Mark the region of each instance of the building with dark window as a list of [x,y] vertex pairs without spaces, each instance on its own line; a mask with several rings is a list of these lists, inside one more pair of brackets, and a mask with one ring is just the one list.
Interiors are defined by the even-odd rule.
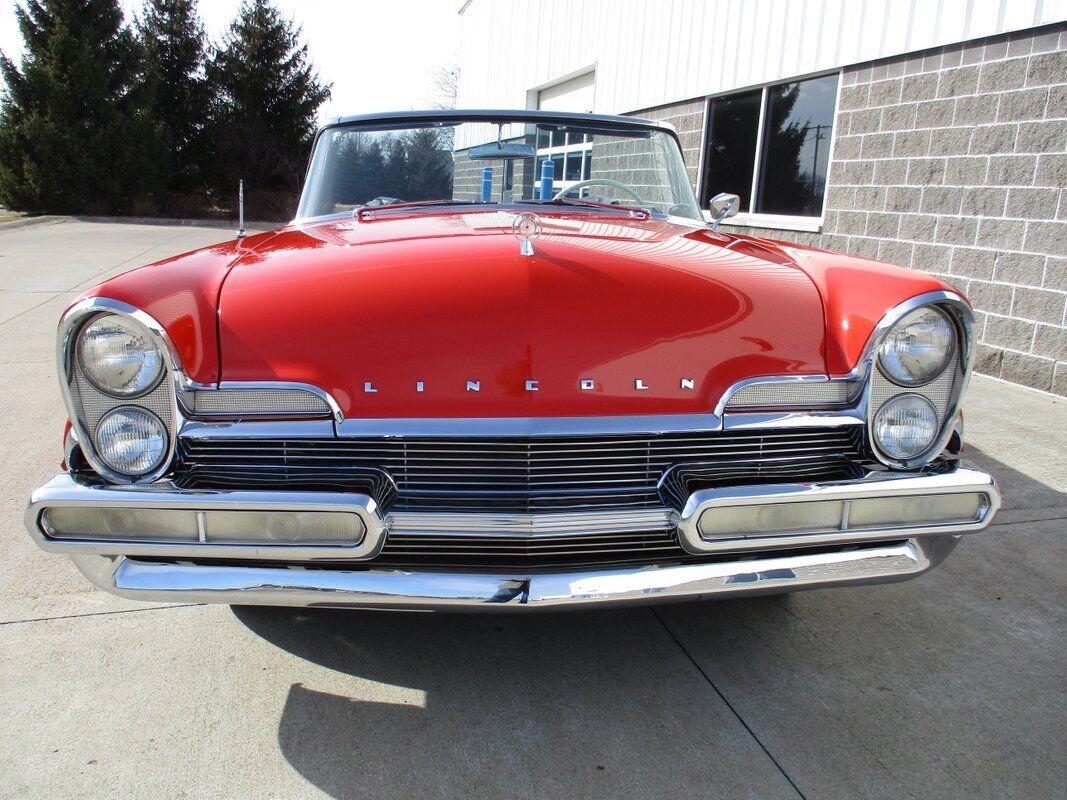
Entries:
[[[960,288],[974,303],[979,334],[978,371],[1067,396],[1067,4],[1061,0],[806,0],[514,0],[470,0],[463,6],[458,105],[463,108],[522,108],[631,114],[670,121],[679,132],[689,175],[701,203],[720,191],[739,194],[742,213],[728,221],[735,230],[868,256],[935,274]],[[584,142],[538,142],[538,157],[555,160],[557,176],[585,176],[592,165]]]

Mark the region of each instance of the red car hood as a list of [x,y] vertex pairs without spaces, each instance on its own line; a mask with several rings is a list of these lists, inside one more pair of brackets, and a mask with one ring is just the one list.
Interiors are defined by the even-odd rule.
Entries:
[[710,412],[728,386],[751,376],[823,373],[824,314],[820,298],[811,281],[777,249],[719,235],[702,228],[608,214],[541,215],[544,227],[531,256],[522,256],[509,212],[439,213],[395,211],[369,221],[333,220],[283,230],[244,256],[226,278],[219,301],[221,375],[223,380],[285,380],[312,383],[332,393],[347,417],[517,417]]

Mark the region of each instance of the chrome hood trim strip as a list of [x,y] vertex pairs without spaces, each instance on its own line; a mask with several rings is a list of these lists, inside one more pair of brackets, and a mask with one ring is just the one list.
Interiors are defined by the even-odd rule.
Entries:
[[606,417],[527,417],[505,418],[418,418],[396,419],[347,419],[337,425],[338,436],[342,438],[367,437],[422,436],[456,437],[483,436],[550,436],[616,434],[655,434],[668,432],[715,431],[721,429],[721,418],[711,413],[703,414],[610,416]]
[[186,421],[179,432],[179,438],[206,439],[352,438],[375,437],[579,436],[586,435],[654,435],[668,433],[713,432],[723,430],[760,430],[803,428],[830,428],[865,425],[862,410],[850,408],[833,411],[795,412],[731,412],[720,417],[713,414],[554,418],[511,418],[347,419],[336,426],[328,420],[298,420]]

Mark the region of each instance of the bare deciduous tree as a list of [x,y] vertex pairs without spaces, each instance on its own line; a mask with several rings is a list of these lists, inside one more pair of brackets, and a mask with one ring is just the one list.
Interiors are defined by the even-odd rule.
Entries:
[[445,109],[456,109],[459,71],[457,64],[451,64],[436,68],[433,84],[435,93],[431,103],[432,108]]

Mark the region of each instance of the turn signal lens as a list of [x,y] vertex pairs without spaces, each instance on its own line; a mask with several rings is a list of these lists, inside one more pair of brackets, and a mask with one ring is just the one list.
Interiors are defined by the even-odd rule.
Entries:
[[119,473],[131,476],[144,475],[157,468],[167,455],[168,439],[165,427],[158,417],[146,410],[132,407],[120,407],[106,415],[98,426],[95,437],[97,453],[107,466]]
[[879,410],[874,419],[874,437],[879,449],[888,457],[898,460],[906,460],[920,455],[930,448],[937,436],[939,428],[937,413],[932,405],[926,398],[916,394],[901,394],[886,402]]
[[342,512],[230,511],[222,512],[207,512],[205,525],[207,541],[211,543],[333,545],[353,545],[361,541],[366,528],[358,514]]
[[109,539],[148,541],[180,541],[195,542],[198,536],[195,512],[157,509],[56,506],[45,510],[42,522],[47,533],[54,538]]
[[945,525],[965,525],[979,522],[989,507],[988,495],[978,492],[961,492],[887,497],[859,497],[842,500],[797,501],[729,506],[714,506],[706,509],[699,518],[698,529],[702,538],[707,541],[855,531],[886,530]]
[[952,324],[942,310],[930,306],[920,308],[904,316],[886,335],[879,348],[879,363],[884,374],[897,384],[905,386],[918,386],[930,382],[943,372],[952,356],[955,348],[955,332]]
[[840,527],[842,515],[842,503],[838,501],[809,502],[731,506],[708,509],[701,516],[697,527],[704,539],[741,538],[752,536],[809,532],[819,530],[835,530]]
[[959,493],[886,498],[872,498],[852,501],[849,516],[849,529],[886,527],[912,525],[958,523],[972,522],[979,519],[985,506],[984,496],[978,493]]
[[351,546],[360,544],[367,528],[358,514],[345,512],[296,511],[212,510],[157,509],[56,506],[46,509],[41,524],[50,537],[65,539],[111,539],[149,543],[175,541],[198,542],[203,532],[203,541],[209,544],[267,545],[318,545]]
[[164,371],[164,358],[147,329],[133,319],[115,314],[106,314],[97,317],[87,324],[81,332],[78,343],[78,362],[86,378],[99,390],[112,396],[130,398],[142,395],[155,387]]

